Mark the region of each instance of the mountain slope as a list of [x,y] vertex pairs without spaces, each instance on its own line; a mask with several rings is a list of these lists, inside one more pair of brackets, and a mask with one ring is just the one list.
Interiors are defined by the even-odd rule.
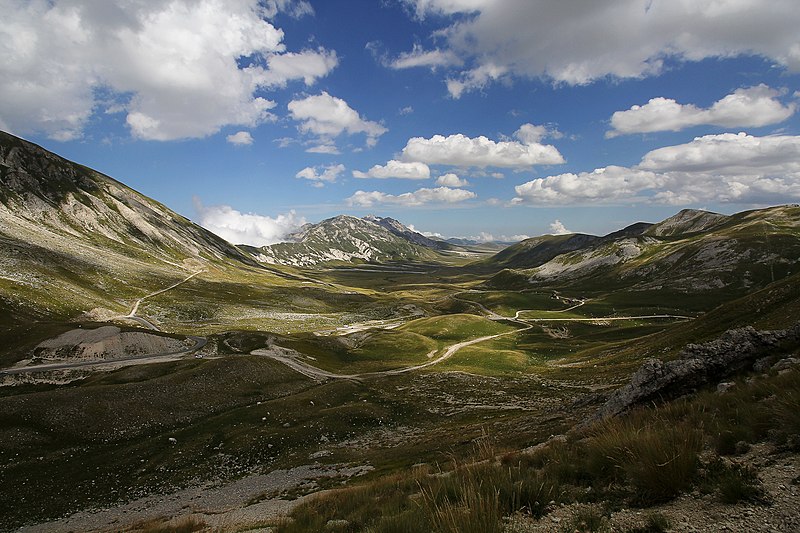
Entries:
[[346,215],[342,215],[313,224],[306,224],[299,231],[287,237],[289,241],[250,250],[258,261],[266,263],[299,266],[311,266],[334,261],[349,262],[423,261],[436,259],[436,253],[424,244],[428,239],[420,234],[413,232],[395,220],[370,217],[363,219]]
[[780,206],[727,216],[701,211],[685,210],[654,226],[641,225],[602,237],[579,235],[530,239],[503,251],[488,262],[498,268],[513,268],[498,275],[493,284],[519,286],[522,277],[529,284],[568,284],[572,286],[658,290],[664,288],[686,293],[700,291],[732,291],[739,294],[765,286],[796,271],[800,262],[800,209],[796,206]]
[[62,158],[38,146],[0,131],[0,316],[0,328],[39,319],[75,319],[83,313],[98,308],[106,315],[125,314],[132,300],[169,285],[199,270],[261,267],[239,249],[160,204],[107,176]]

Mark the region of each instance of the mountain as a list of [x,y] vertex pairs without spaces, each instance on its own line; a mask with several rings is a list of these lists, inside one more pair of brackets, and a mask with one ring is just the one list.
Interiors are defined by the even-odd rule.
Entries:
[[587,287],[621,287],[639,290],[655,290],[666,288],[685,293],[701,291],[732,291],[742,293],[765,286],[796,271],[800,262],[800,206],[779,206],[726,216],[705,211],[684,210],[656,225],[640,223],[603,237],[577,234],[561,236],[547,236],[526,240],[499,253],[483,263],[504,270],[490,283],[499,286],[523,286],[560,284]]
[[394,219],[373,217],[358,218],[346,215],[341,215],[313,224],[306,224],[297,232],[288,236],[287,241],[259,248],[247,248],[255,259],[263,263],[303,266],[311,266],[329,262],[366,262],[417,261],[432,260],[437,258],[436,250],[441,249],[440,244],[409,229]]
[[70,318],[96,307],[124,310],[129,299],[213,265],[231,264],[258,266],[251,258],[236,247],[153,200],[101,173],[62,158],[36,145],[0,131],[0,315],[0,326],[42,317]]
[[684,235],[692,233],[706,232],[725,223],[730,217],[724,215],[702,210],[684,209],[675,215],[649,228],[646,232],[650,235],[663,237],[677,235]]
[[368,215],[362,219],[378,224],[383,227],[398,237],[405,239],[414,244],[437,250],[448,250],[454,248],[448,242],[432,239],[412,230],[395,219],[387,217],[377,217],[373,215]]

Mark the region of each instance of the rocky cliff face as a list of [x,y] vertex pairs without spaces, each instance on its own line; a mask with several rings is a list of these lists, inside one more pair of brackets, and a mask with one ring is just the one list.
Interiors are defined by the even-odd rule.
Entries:
[[622,413],[634,406],[653,401],[672,399],[691,392],[705,385],[714,384],[737,373],[750,369],[763,370],[790,350],[800,346],[800,321],[789,329],[773,331],[758,331],[750,326],[727,331],[717,339],[708,343],[687,345],[676,360],[665,362],[655,359],[648,359],[633,375],[630,383],[614,392],[596,414],[595,420]]

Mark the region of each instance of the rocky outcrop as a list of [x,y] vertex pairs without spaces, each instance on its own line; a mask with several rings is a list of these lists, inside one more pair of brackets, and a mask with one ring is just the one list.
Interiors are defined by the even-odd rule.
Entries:
[[630,383],[614,392],[593,418],[600,419],[619,414],[636,405],[656,400],[667,400],[689,393],[706,384],[713,384],[739,372],[751,369],[757,361],[763,367],[764,357],[775,357],[800,343],[800,321],[789,329],[773,331],[757,331],[751,326],[727,331],[717,339],[708,343],[687,345],[676,360],[666,362],[656,359],[648,359],[633,375]]

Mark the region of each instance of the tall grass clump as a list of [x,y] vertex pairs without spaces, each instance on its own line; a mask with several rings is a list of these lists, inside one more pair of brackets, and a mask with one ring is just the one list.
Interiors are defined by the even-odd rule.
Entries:
[[690,487],[696,474],[703,443],[703,433],[685,422],[675,424],[671,421],[656,419],[644,422],[641,416],[634,416],[604,421],[595,428],[586,443],[587,468],[592,477],[610,482],[626,482],[631,485],[636,503],[646,505],[669,500]]

